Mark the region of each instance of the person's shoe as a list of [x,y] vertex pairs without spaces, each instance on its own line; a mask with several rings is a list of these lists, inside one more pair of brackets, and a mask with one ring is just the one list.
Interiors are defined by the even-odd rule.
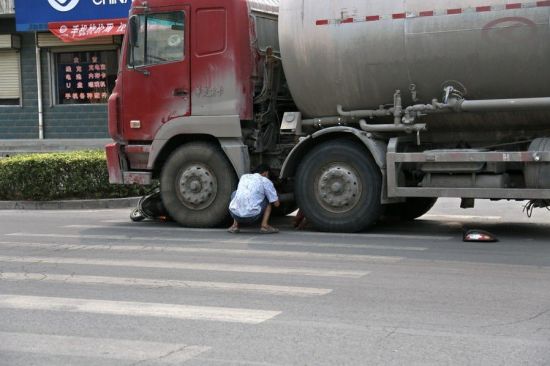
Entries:
[[263,234],[272,234],[279,233],[279,231],[278,229],[271,226],[266,226],[268,227],[262,227],[260,231]]
[[239,227],[233,226],[232,226],[226,230],[230,233],[235,234],[239,233],[240,231]]

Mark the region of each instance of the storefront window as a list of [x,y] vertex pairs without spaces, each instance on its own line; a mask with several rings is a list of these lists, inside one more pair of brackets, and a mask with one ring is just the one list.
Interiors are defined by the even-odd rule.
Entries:
[[106,103],[114,87],[117,74],[117,51],[111,51],[75,52],[59,53],[55,54],[55,64],[57,72],[57,100],[58,104],[95,104]]

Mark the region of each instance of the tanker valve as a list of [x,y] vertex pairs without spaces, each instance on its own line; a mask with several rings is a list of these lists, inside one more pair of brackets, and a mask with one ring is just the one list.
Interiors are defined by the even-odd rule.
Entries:
[[419,99],[417,95],[417,88],[416,84],[413,83],[409,85],[409,90],[411,94],[411,98],[414,103],[420,102],[419,101]]
[[408,110],[406,110],[404,115],[402,119],[402,123],[406,125],[410,125],[414,123],[416,118],[416,115],[415,115]]
[[443,102],[444,104],[448,104],[449,100],[450,97],[454,90],[454,89],[452,86],[448,86],[444,88],[444,95]]

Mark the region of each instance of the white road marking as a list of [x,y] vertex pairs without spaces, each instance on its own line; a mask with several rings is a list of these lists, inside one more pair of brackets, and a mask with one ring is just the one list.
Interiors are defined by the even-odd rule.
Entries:
[[47,257],[0,256],[0,262],[30,263],[39,264],[67,264],[124,267],[153,268],[168,269],[191,270],[213,271],[228,272],[253,273],[308,276],[327,277],[354,278],[360,278],[370,273],[365,271],[337,270],[332,270],[312,268],[300,268],[278,267],[251,265],[240,265],[209,263],[194,263],[155,261],[132,260],[116,260],[106,259],[84,258]]
[[189,320],[214,321],[251,324],[258,324],[273,318],[281,313],[281,311],[273,311],[232,308],[155,303],[99,300],[93,299],[85,299],[50,297],[9,295],[0,295],[0,308],[5,308],[21,310],[39,310],[78,313],[86,313],[144,317],[156,317]]
[[[159,237],[146,237],[122,235],[93,235],[71,234],[47,234],[18,232],[16,233],[9,233],[3,235],[15,237],[33,237],[63,239],[80,239],[118,241],[144,241],[157,243],[162,242],[213,244],[243,244],[266,245],[277,246],[275,245],[290,246],[304,246],[327,247],[341,248],[372,249],[422,251],[429,249],[425,247],[402,246],[384,245],[376,245],[359,243],[355,244],[337,243],[315,243],[300,241],[266,241],[258,240],[254,237],[250,238],[220,240],[216,238],[207,239],[201,238],[181,238]],[[430,240],[439,240],[438,237],[430,237]],[[446,241],[452,237],[443,237]],[[389,236],[385,238],[394,238],[394,236]],[[370,237],[364,237],[366,240]]]
[[[148,221],[142,222],[138,224],[132,222],[128,220],[118,220],[115,219],[111,220],[101,220],[100,223],[104,223],[121,224],[117,227],[135,228],[139,227],[140,229],[149,226],[148,231],[152,227],[158,224],[153,221]],[[223,228],[188,228],[177,226],[167,226],[162,229],[173,230],[185,231],[196,232],[223,232],[227,230]],[[84,226],[92,228],[99,227],[106,227],[101,225],[78,225],[80,226]]]
[[11,352],[64,356],[87,357],[99,359],[125,360],[145,363],[149,361],[156,364],[175,363],[179,364],[192,359],[200,354],[210,350],[210,347],[167,343],[114,339],[39,334],[0,332],[0,351]]
[[78,251],[93,250],[135,252],[152,252],[175,253],[198,254],[210,254],[273,258],[282,258],[336,260],[395,263],[403,259],[402,257],[388,256],[363,255],[359,254],[317,253],[309,252],[287,251],[258,250],[248,249],[236,249],[180,247],[141,245],[116,245],[94,244],[66,244],[44,243],[30,243],[0,242],[0,246],[10,246],[38,248],[58,250]]
[[372,239],[387,239],[410,240],[432,241],[437,240],[451,240],[454,238],[451,236],[425,235],[403,234],[393,234],[371,233],[342,234],[335,233],[318,232],[295,232],[294,235],[299,236],[321,236],[338,238],[343,239],[347,237],[351,237],[364,238],[365,240]]
[[37,281],[56,282],[76,284],[101,285],[117,285],[156,288],[170,288],[201,289],[219,291],[232,291],[252,293],[257,293],[280,296],[295,296],[299,297],[322,296],[330,293],[333,289],[304,287],[267,285],[261,284],[237,283],[196,281],[176,280],[160,280],[154,279],[132,278],[97,276],[71,275],[36,273],[24,273],[0,272],[0,281],[4,280],[11,281]]
[[[334,248],[366,249],[394,250],[405,251],[425,251],[429,249],[426,247],[406,246],[384,245],[368,244],[360,243],[353,244],[339,243],[325,243],[297,241],[291,242],[263,242],[253,241],[246,244],[261,246],[275,246],[304,247]],[[231,244],[236,243],[232,242]],[[238,242],[235,244],[239,244]]]
[[[357,237],[368,239],[371,238],[390,238],[416,240],[450,240],[454,238],[450,236],[422,235],[406,234],[393,234],[371,233],[352,233],[346,234],[304,231],[295,231],[291,234],[298,236],[331,236],[336,238]],[[91,229],[95,228],[110,229],[118,229],[123,228],[138,231],[151,231],[153,227],[148,225],[144,225],[140,226],[134,225],[107,226],[103,225],[66,225],[65,228],[70,228]],[[166,232],[172,231],[181,232],[225,232],[225,229],[200,229],[177,227],[163,227],[162,230]],[[109,221],[101,221],[104,222],[109,223]]]
[[503,218],[500,216],[487,216],[465,215],[456,215],[434,214],[427,214],[423,216],[422,217],[422,218],[446,220],[500,220]]

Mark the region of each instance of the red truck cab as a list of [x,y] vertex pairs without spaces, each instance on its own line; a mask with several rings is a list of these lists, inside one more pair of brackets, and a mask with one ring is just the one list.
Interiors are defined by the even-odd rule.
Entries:
[[[106,147],[110,182],[114,184],[149,184],[154,179],[160,179],[163,200],[170,214],[181,224],[193,226],[213,226],[219,224],[226,215],[228,198],[236,183],[237,177],[250,169],[249,146],[245,144],[244,129],[255,120],[255,95],[262,90],[262,78],[268,52],[260,49],[255,32],[256,17],[246,0],[189,0],[184,2],[173,0],[135,0],[132,6],[127,33],[125,37],[117,83],[109,100],[109,132],[114,142]],[[273,44],[277,41],[276,15],[265,12],[261,18],[271,24]],[[189,221],[190,216],[211,217]],[[214,207],[215,214],[208,213]]]

